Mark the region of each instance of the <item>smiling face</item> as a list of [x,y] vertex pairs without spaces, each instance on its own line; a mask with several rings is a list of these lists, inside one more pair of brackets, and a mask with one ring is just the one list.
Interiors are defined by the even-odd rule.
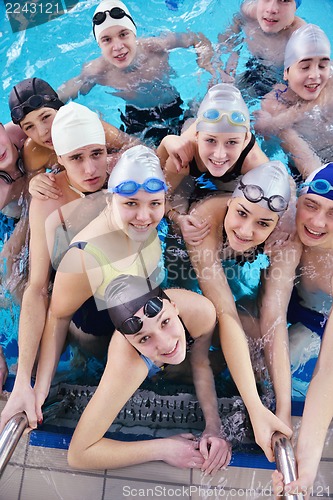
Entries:
[[314,194],[307,194],[300,196],[297,203],[296,222],[297,231],[300,239],[304,245],[311,247],[318,247],[328,249],[333,249],[333,201],[322,196]]
[[111,205],[111,215],[114,223],[131,239],[135,241],[146,241],[152,232],[157,226],[164,215],[165,209],[165,196],[164,191],[153,193],[148,193],[140,188],[136,194],[128,197],[117,194],[112,194]]
[[312,101],[318,98],[321,92],[327,83],[330,75],[330,59],[326,57],[314,57],[310,58],[304,59],[290,66],[284,73],[284,79],[288,80],[289,86],[298,96],[307,101]]
[[295,18],[296,4],[295,0],[257,0],[257,20],[262,30],[266,33],[278,33],[292,24]]
[[199,157],[203,164],[211,174],[216,177],[219,177],[223,175],[233,167],[243,151],[246,138],[246,134],[242,133],[217,133],[197,132],[197,140]]
[[53,145],[51,135],[51,126],[56,115],[57,110],[47,107],[42,107],[29,113],[21,120],[20,125],[25,134],[35,142],[39,145],[47,148],[53,150]]
[[244,252],[265,242],[276,226],[278,219],[278,215],[270,210],[260,206],[255,203],[250,202],[244,198],[231,198],[224,222],[224,228],[228,238],[229,243],[232,249],[240,253]]
[[104,30],[101,34],[98,42],[104,58],[113,65],[120,69],[127,68],[133,61],[136,55],[137,50],[136,37],[134,33],[130,30],[121,26],[113,26]]
[[149,318],[144,315],[142,307],[135,315],[142,319],[143,323],[142,329],[136,334],[132,335],[125,335],[125,337],[139,352],[153,361],[156,365],[160,366],[166,363],[175,365],[179,364],[185,359],[186,353],[186,341],[184,328],[178,316],[178,310],[174,304],[165,299],[163,301],[163,309],[155,317]]
[[58,162],[66,168],[67,177],[72,186],[83,192],[95,192],[102,188],[106,180],[107,154],[106,147],[98,144],[94,145],[90,145],[79,148],[67,154],[58,157]]

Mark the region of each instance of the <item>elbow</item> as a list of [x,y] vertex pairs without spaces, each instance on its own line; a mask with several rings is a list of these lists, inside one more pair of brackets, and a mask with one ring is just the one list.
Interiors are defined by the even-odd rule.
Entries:
[[87,468],[84,463],[84,450],[80,449],[79,449],[75,446],[76,445],[71,443],[68,450],[67,459],[68,465],[72,468],[80,469],[84,469]]

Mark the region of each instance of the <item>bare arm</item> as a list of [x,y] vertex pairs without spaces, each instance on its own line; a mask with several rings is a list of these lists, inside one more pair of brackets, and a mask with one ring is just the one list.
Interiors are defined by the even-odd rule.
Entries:
[[71,99],[76,99],[79,94],[85,95],[89,93],[92,88],[96,85],[96,77],[98,76],[99,70],[100,65],[98,64],[101,59],[97,59],[87,63],[83,66],[80,74],[63,83],[57,90],[58,95],[60,100],[65,103]]
[[291,378],[289,352],[289,342],[287,326],[287,310],[293,286],[296,267],[299,261],[302,246],[299,241],[292,241],[279,249],[275,249],[270,255],[270,267],[263,271],[260,307],[260,329],[264,344],[266,362],[274,388],[276,400],[276,415],[284,422],[291,427]]
[[45,221],[48,214],[52,210],[53,206],[47,202],[41,202],[37,200],[32,200],[29,213],[30,229],[30,247],[29,282],[23,296],[19,327],[19,353],[17,374],[13,391],[1,416],[1,428],[17,411],[26,411],[30,426],[34,428],[37,424],[35,410],[35,400],[33,391],[30,384],[31,377],[44,327],[48,303],[48,288],[50,272],[50,258],[46,241],[45,226]]
[[87,299],[92,296],[96,288],[93,289],[86,273],[82,267],[83,261],[82,251],[76,248],[72,248],[66,254],[61,262],[60,269],[57,271],[52,293],[49,309],[44,329],[38,366],[37,377],[35,388],[38,402],[38,412],[40,412],[40,408],[48,394],[51,383],[57,367],[62,350],[64,346],[70,322],[72,316]]

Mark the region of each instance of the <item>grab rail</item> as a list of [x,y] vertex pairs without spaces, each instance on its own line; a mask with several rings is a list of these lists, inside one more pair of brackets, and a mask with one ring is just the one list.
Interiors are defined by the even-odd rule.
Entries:
[[26,415],[23,411],[15,415],[8,421],[0,435],[0,478],[4,470],[14,451],[17,444],[25,429],[28,425],[28,420]]
[[[275,432],[272,437],[272,445],[275,457],[275,460],[277,468],[283,474],[285,485],[297,479],[297,466],[292,445],[289,439],[283,434],[279,432]],[[281,498],[285,500],[300,500],[304,498],[302,494],[289,494],[285,493]]]

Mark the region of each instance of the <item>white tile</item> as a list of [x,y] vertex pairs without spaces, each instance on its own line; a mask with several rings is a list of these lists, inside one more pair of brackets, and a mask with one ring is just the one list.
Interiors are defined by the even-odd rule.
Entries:
[[134,466],[113,470],[107,470],[107,476],[118,477],[133,479],[148,480],[181,484],[190,484],[191,473],[191,469],[178,469],[162,462],[150,462],[145,464],[139,464]]
[[19,497],[19,493],[23,472],[23,468],[15,465],[8,464],[3,473],[0,480],[0,500],[17,500]]
[[26,469],[24,476],[21,498],[23,500],[96,500],[102,500],[104,482],[104,478],[72,473],[72,474],[46,470]]

